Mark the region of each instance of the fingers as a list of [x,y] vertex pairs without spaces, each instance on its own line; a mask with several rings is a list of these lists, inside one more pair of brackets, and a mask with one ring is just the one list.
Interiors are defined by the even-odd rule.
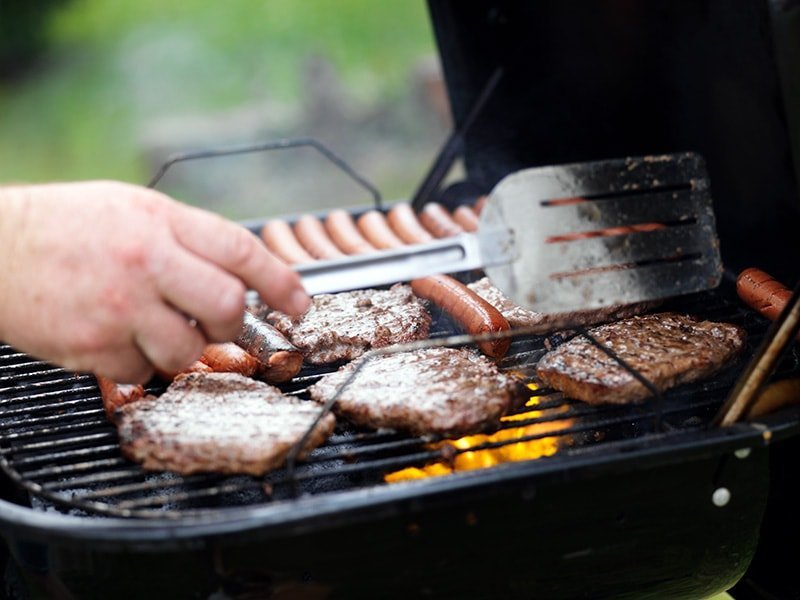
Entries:
[[161,295],[166,301],[177,309],[197,320],[209,341],[220,342],[233,339],[241,332],[243,315],[245,308],[245,286],[240,280],[213,264],[181,248],[168,257],[157,283]]
[[212,213],[187,206],[180,206],[172,213],[170,222],[173,233],[180,244],[195,254],[215,264],[236,276],[247,286],[255,290],[269,306],[290,314],[300,314],[309,308],[310,299],[303,289],[299,276],[274,255],[247,229]]
[[125,384],[144,384],[152,377],[155,371],[149,359],[136,346],[128,345],[128,346],[89,357],[80,357],[81,366],[73,363],[74,358],[66,358],[61,362],[65,368],[80,371],[89,371],[112,380],[116,383]]
[[155,305],[135,324],[134,341],[143,355],[151,364],[162,372],[175,373],[181,371],[200,357],[207,343],[203,334],[196,326],[192,326],[189,321],[176,311],[164,305]]

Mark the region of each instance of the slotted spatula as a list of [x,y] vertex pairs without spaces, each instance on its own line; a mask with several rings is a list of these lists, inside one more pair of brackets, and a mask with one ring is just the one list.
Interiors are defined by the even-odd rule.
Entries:
[[296,266],[310,295],[406,281],[438,273],[453,273],[483,268],[494,285],[521,306],[544,313],[559,313],[661,299],[713,288],[720,283],[722,268],[708,179],[703,159],[693,152],[581,163],[525,169],[506,176],[494,187],[481,213],[478,232],[424,244]]

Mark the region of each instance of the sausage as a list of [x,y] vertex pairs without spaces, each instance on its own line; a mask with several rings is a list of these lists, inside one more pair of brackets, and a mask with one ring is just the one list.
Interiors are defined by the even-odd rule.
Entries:
[[283,220],[275,219],[265,223],[261,230],[261,238],[269,249],[275,254],[289,264],[304,263],[313,261],[313,257],[302,247],[295,236],[291,226]]
[[385,249],[398,248],[405,245],[403,241],[394,232],[388,224],[384,215],[380,212],[373,209],[362,214],[357,221],[358,229],[366,239],[374,248]]
[[114,421],[114,414],[116,410],[124,405],[141,399],[146,396],[146,391],[142,385],[134,384],[119,384],[108,378],[99,375],[95,375],[100,392],[102,401],[106,416],[109,421]]
[[478,228],[479,219],[472,207],[465,205],[459,205],[453,212],[453,218],[462,228],[465,232],[475,232]]
[[197,372],[209,372],[213,369],[203,362],[201,359],[194,362],[186,368],[177,372],[168,372],[160,368],[156,368],[156,374],[161,378],[167,381],[170,381],[179,375]]
[[427,231],[437,238],[445,238],[454,236],[464,232],[464,229],[457,223],[446,209],[440,203],[430,202],[425,205],[418,216],[420,221]]
[[[452,316],[462,329],[470,335],[477,335],[510,330],[508,322],[497,309],[461,282],[447,275],[435,275],[411,281],[411,287],[416,295],[429,300]],[[369,239],[374,239],[377,247],[384,248],[394,248],[402,243],[389,226],[381,213],[377,211],[371,211],[362,215],[358,222],[361,229]],[[485,354],[494,358],[501,358],[507,352],[511,342],[509,338],[480,342],[476,345]]]
[[[411,281],[411,287],[416,295],[429,300],[450,314],[466,333],[477,335],[510,330],[508,322],[496,308],[459,281],[446,275],[436,275]],[[511,337],[477,343],[479,349],[488,356],[501,359],[507,352],[511,343]]]
[[[792,291],[767,273],[760,269],[753,267],[741,272],[737,278],[736,284],[737,294],[747,305],[756,310],[763,316],[772,321],[776,320],[792,296]],[[800,339],[800,333],[797,338]]]
[[763,389],[753,404],[745,415],[746,420],[751,421],[771,413],[783,407],[800,404],[800,378],[791,378],[772,382]]
[[246,376],[252,376],[257,372],[259,365],[258,359],[236,344],[232,342],[225,343],[215,343],[207,345],[200,360],[205,365],[213,372],[231,372],[240,374]]
[[399,203],[392,207],[389,211],[386,217],[389,225],[396,235],[405,243],[410,244],[433,241],[433,236],[423,227],[414,210],[408,203]]
[[254,357],[259,363],[255,375],[268,383],[277,383],[289,381],[302,369],[303,357],[300,351],[285,338],[282,333],[269,324],[249,312],[244,312],[243,327],[235,342],[238,346]]
[[324,223],[325,228],[330,237],[339,249],[346,254],[363,254],[373,252],[375,249],[363,236],[358,229],[351,215],[342,209],[334,209],[327,216]]
[[329,236],[322,222],[316,217],[312,215],[303,215],[296,222],[294,226],[294,233],[297,239],[300,243],[311,256],[317,259],[330,259],[343,257],[344,253],[339,249]]

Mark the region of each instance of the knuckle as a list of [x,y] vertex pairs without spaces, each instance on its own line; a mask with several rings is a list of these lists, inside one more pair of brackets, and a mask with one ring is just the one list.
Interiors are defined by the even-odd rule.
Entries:
[[117,263],[130,270],[139,270],[143,269],[148,265],[149,255],[149,249],[146,244],[142,241],[134,239],[129,239],[124,243],[113,251],[113,257]]
[[255,245],[255,239],[249,231],[243,228],[237,228],[229,237],[226,251],[228,260],[233,266],[240,267],[246,265],[251,259],[253,255]]
[[244,285],[240,280],[231,279],[224,284],[218,287],[216,301],[215,312],[219,319],[224,322],[228,322],[236,320],[241,320],[245,305],[245,296],[246,290]]

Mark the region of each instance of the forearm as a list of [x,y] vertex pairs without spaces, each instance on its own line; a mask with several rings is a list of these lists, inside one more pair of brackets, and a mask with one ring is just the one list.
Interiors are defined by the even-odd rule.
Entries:
[[15,284],[18,278],[18,271],[21,267],[18,255],[26,234],[29,208],[27,200],[27,186],[15,185],[0,186],[0,281],[4,282],[0,290],[0,340],[5,340],[8,332],[10,316],[10,303],[14,302]]

